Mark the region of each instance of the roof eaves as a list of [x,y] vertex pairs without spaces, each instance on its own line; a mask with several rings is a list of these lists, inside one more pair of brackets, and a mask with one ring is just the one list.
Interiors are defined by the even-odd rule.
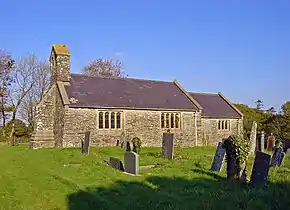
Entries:
[[71,108],[75,108],[91,109],[108,109],[125,110],[143,110],[160,111],[170,111],[187,112],[196,112],[196,110],[188,109],[177,109],[159,108],[146,108],[128,107],[114,107],[98,106],[94,106],[78,105],[74,105],[72,102],[69,107]]

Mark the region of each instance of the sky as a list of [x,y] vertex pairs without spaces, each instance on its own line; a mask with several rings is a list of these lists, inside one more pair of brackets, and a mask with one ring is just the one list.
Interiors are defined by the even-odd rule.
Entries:
[[273,106],[277,109],[286,101],[290,99],[290,0],[199,0],[149,0],[137,1],[129,0],[83,1],[53,0],[48,1],[26,0],[1,0],[0,15],[1,20],[0,39],[0,48],[9,52],[15,57],[21,56],[28,52],[36,54],[39,58],[48,60],[52,44],[58,43],[67,45],[71,53],[71,72],[76,73],[92,60],[98,58],[107,58],[120,59],[124,64],[124,70],[130,77],[147,79],[171,81],[177,79],[182,86],[189,91],[200,92],[222,92],[230,101],[255,106],[255,101],[259,99],[263,101],[265,108]]

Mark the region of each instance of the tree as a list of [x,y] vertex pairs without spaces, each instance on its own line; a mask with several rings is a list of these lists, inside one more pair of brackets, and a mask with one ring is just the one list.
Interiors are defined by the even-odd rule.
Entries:
[[31,89],[26,95],[24,98],[22,103],[19,109],[19,113],[22,118],[26,120],[29,124],[29,128],[32,130],[34,129],[35,113],[35,107],[41,100],[48,89],[50,84],[50,72],[49,65],[48,63],[43,61],[38,61],[36,58],[36,63],[37,68],[35,69],[33,78],[34,82],[33,81],[34,84]]
[[[12,56],[6,52],[2,50],[0,50],[0,106],[2,121],[3,128],[6,124],[6,120],[8,116],[8,112],[12,111],[12,107],[8,105],[8,87],[12,85],[13,80],[12,73],[12,69],[15,62],[12,58]],[[3,129],[3,135],[5,138],[5,133]]]
[[8,94],[10,99],[10,103],[12,106],[12,115],[11,120],[12,126],[10,134],[10,144],[13,146],[15,142],[15,121],[18,110],[24,99],[28,93],[36,83],[36,79],[34,74],[37,70],[39,68],[39,64],[35,55],[31,54],[29,54],[26,56],[21,58],[17,61],[16,61],[14,66],[13,69],[12,75],[15,81],[15,83],[14,83],[10,86]]
[[[15,129],[15,137],[28,137],[29,135],[29,131],[27,127],[23,121],[19,119],[16,118],[14,121]],[[10,121],[6,124],[5,128],[5,132],[9,135],[12,129],[12,123],[14,122]]]
[[276,111],[274,107],[270,107],[267,111],[266,109],[266,113],[271,114],[272,114],[272,115],[276,113]]
[[264,108],[263,103],[261,100],[258,100],[255,102],[257,110],[262,110]]
[[82,69],[82,73],[86,75],[92,76],[111,77],[125,77],[125,75],[123,69],[123,64],[120,60],[104,59],[100,58],[92,61],[86,66]]

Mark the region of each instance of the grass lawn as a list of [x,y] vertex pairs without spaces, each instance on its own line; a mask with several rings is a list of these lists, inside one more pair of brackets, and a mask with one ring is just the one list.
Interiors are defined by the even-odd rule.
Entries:
[[[146,165],[159,164],[154,168],[140,169],[140,176],[130,176],[117,171],[103,164],[102,160],[107,159],[111,156],[118,157],[123,160],[123,151],[119,148],[92,148],[89,156],[82,155],[79,149],[52,149],[30,150],[24,145],[15,147],[0,146],[0,209],[65,209],[74,210],[97,209],[219,209],[264,209],[290,209],[290,158],[286,157],[283,167],[270,169],[269,181],[267,185],[261,188],[255,188],[225,181],[225,169],[220,173],[211,173],[209,170],[216,148],[198,148],[176,149],[174,161],[168,161],[161,159],[160,148],[142,148],[140,156],[140,165]],[[79,166],[63,166],[69,164],[82,164]]]

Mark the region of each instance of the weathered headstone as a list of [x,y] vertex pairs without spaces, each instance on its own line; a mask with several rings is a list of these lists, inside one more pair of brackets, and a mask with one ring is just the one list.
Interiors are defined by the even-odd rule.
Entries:
[[282,152],[280,157],[278,161],[278,165],[279,167],[283,164],[285,156],[285,154],[286,153]]
[[116,145],[118,147],[120,143],[120,140],[117,140]]
[[267,181],[268,177],[270,158],[271,160],[271,156],[265,153],[258,151],[257,150],[255,158],[252,172],[251,177],[250,184],[254,185],[258,185],[263,184]]
[[126,152],[124,156],[124,160],[125,172],[132,174],[137,175],[139,170],[139,155],[137,153],[130,151],[131,152]]
[[290,149],[290,140],[284,140],[283,147],[283,151],[286,153],[287,150]]
[[254,121],[252,125],[252,127],[250,137],[250,155],[253,155],[251,156],[255,155],[256,145],[257,128],[257,123]]
[[110,161],[109,162],[111,167],[115,168],[116,169],[124,172],[124,169],[122,161],[120,159],[112,157],[110,157]]
[[264,152],[264,148],[265,142],[264,144],[265,140],[265,132],[263,131],[261,132],[260,143],[260,151],[263,152]]
[[215,155],[212,163],[211,170],[212,171],[220,172],[222,168],[223,162],[225,158],[225,154],[226,152],[224,148],[222,148],[222,142],[219,142],[217,147]]
[[275,137],[272,132],[271,135],[268,137],[267,142],[267,150],[269,151],[273,151],[275,141]]
[[162,150],[162,155],[164,159],[168,159],[172,160],[173,158],[174,147],[173,142],[173,133],[163,133]]
[[287,148],[286,155],[289,156],[290,156],[290,147],[288,150]]
[[86,132],[85,135],[85,137],[83,141],[82,142],[82,153],[85,154],[89,154],[90,140],[90,132]]
[[270,166],[278,166],[280,158],[281,158],[282,152],[283,152],[281,148],[275,148],[274,152],[271,159]]

